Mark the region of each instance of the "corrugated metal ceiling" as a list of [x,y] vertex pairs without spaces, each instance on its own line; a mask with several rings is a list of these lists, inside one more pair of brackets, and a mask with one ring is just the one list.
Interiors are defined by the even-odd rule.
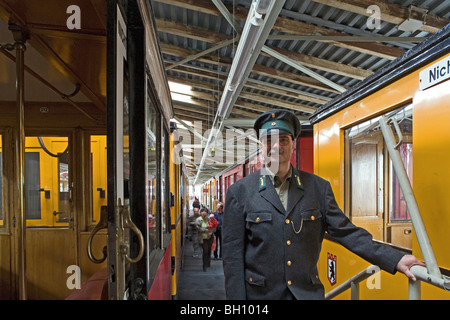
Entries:
[[[450,18],[450,1],[429,0],[425,1],[398,0],[394,1],[318,0],[311,1],[287,0],[265,45],[298,62],[323,77],[346,89],[350,88],[447,24]],[[202,135],[213,121],[238,43],[237,41],[212,52],[191,60],[187,58],[236,37],[236,32],[212,1],[204,0],[189,1],[165,0],[152,0],[152,4],[169,81],[191,84],[193,92],[190,104],[174,101],[174,111],[177,118],[186,121],[202,120],[205,125],[202,129]],[[261,51],[245,87],[233,108],[230,119],[254,119],[265,110],[276,108],[292,109],[303,120],[304,134],[311,134],[307,121],[309,116],[324,103],[337,96],[340,92],[310,77],[293,67]],[[410,6],[427,9],[424,28],[410,32],[399,30],[398,25],[408,18]],[[241,0],[227,1],[224,4],[233,17],[233,21],[243,28],[251,2]],[[205,169],[200,183],[227,167],[230,163],[216,164]],[[367,11],[375,5],[381,11],[381,20],[374,20],[373,11]],[[194,176],[198,164],[193,160],[188,166]],[[194,148],[185,148],[185,155],[193,159]],[[296,36],[285,40],[279,36]],[[306,111],[298,111],[299,107],[305,107]],[[170,65],[182,61],[180,65]]]

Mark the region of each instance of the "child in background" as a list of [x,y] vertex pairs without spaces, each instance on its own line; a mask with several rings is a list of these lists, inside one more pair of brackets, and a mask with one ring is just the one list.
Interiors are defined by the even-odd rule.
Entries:
[[208,228],[211,229],[216,228],[218,226],[218,222],[216,218],[215,219],[214,214],[210,214],[209,219],[209,223]]
[[211,248],[212,251],[216,250],[216,238],[214,234],[214,232],[219,223],[218,222],[216,218],[215,219],[214,214],[210,214],[209,219],[208,229],[212,234],[212,235],[214,238]]

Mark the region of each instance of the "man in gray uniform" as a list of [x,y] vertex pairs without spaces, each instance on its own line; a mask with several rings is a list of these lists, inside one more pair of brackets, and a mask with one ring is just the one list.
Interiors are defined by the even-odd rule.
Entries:
[[329,182],[315,175],[295,169],[290,165],[290,158],[294,149],[294,141],[300,133],[300,123],[294,114],[285,110],[275,110],[262,114],[255,122],[254,127],[261,144],[261,149],[265,159],[266,167],[238,181],[227,190],[223,221],[223,261],[227,299],[324,299],[324,288],[318,277],[317,264],[325,231],[336,241],[368,261],[391,273],[400,271],[410,278],[415,280],[408,268],[414,264],[423,264],[413,256],[404,254],[386,245],[372,241],[372,237],[367,231],[352,224],[338,206]]

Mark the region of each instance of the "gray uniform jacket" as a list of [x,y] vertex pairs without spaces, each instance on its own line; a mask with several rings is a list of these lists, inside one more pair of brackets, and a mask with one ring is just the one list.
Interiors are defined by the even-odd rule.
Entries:
[[256,172],[230,186],[227,192],[223,220],[223,261],[227,299],[324,299],[324,288],[318,277],[317,264],[325,232],[338,242],[364,259],[391,273],[395,273],[397,264],[404,254],[386,245],[372,241],[372,237],[367,231],[352,224],[338,206],[329,182],[315,175],[293,168],[288,194],[287,211],[283,206],[269,177]]

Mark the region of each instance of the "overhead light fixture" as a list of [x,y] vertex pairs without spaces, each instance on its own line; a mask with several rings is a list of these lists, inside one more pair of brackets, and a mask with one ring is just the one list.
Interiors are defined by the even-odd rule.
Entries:
[[[409,15],[407,19],[403,21],[399,26],[398,24],[398,30],[399,30],[412,33],[418,30],[425,24],[426,24],[426,16],[429,10],[420,8],[411,5],[408,10],[409,10]],[[422,19],[420,20],[412,18],[413,14],[415,18],[416,17],[421,15]]]
[[260,14],[266,14],[268,11],[271,4],[272,0],[258,0],[256,4],[256,12],[258,12]]
[[[246,21],[238,46],[230,71],[229,82],[230,90],[234,90],[239,84],[242,79],[249,61],[253,53],[264,24],[264,20],[262,19],[262,15],[268,12],[271,1],[263,0],[253,1],[250,10],[249,15]],[[259,5],[261,12],[257,12]]]
[[229,113],[230,108],[226,106],[230,106],[231,105],[231,101],[233,97],[233,90],[229,89],[230,90],[224,90],[223,95],[221,99],[220,103],[218,107],[218,116],[223,119],[227,118]]
[[233,105],[241,91],[246,78],[250,72],[257,58],[255,54],[259,55],[262,47],[279,14],[283,7],[286,0],[253,0],[247,18],[244,28],[242,32],[233,62],[230,71],[218,108],[216,115],[211,128],[210,135],[205,146],[201,161],[198,167],[198,171],[194,180],[195,185],[203,169],[207,157],[212,147],[216,137],[221,131],[223,127],[223,121],[227,119],[233,108]]
[[399,30],[412,33],[413,32],[417,31],[419,29],[424,25],[423,21],[408,18],[404,21],[398,26],[398,30]]
[[268,13],[272,2],[271,0],[254,0],[251,5],[249,13],[243,30],[240,39],[227,81],[226,85],[225,85],[222,97],[218,107],[218,116],[223,119],[227,118],[231,111],[232,107],[231,103],[236,89],[241,83],[246,73],[249,62],[254,52],[255,47],[258,42],[265,22],[263,18],[263,15]]

